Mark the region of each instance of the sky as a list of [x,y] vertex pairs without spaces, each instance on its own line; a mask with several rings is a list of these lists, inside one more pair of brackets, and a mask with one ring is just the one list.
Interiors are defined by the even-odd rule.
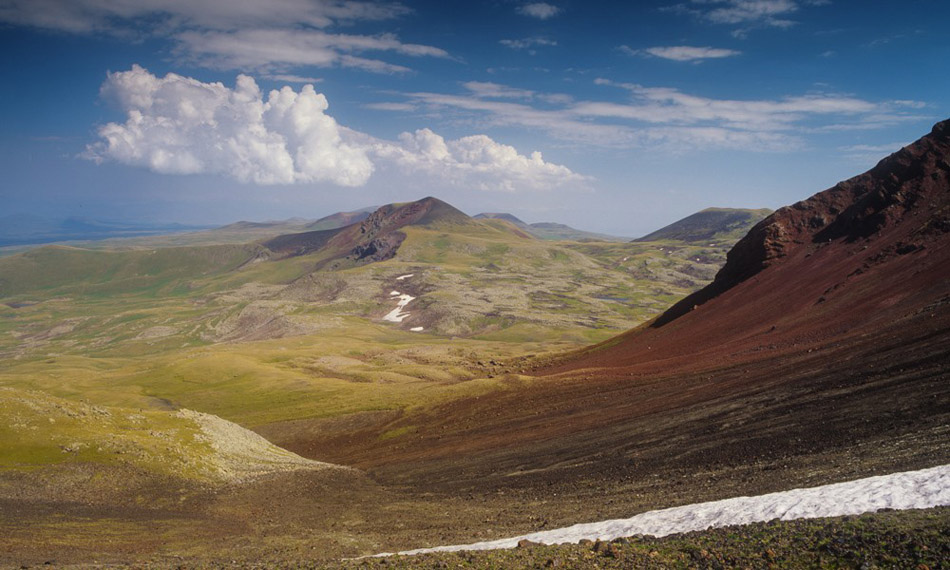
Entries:
[[239,220],[315,219],[334,212],[436,196],[469,213],[509,212],[528,222],[561,222],[584,230],[639,236],[706,207],[779,208],[862,172],[950,116],[950,3],[944,0],[864,1],[824,0],[486,1],[233,0],[0,0],[0,214],[157,223],[224,224]]

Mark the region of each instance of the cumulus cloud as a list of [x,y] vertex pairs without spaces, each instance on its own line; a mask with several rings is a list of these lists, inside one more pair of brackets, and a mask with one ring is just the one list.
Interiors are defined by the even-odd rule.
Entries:
[[716,59],[730,57],[739,55],[742,53],[735,50],[720,48],[686,46],[659,46],[645,49],[643,52],[650,55],[664,59],[683,62],[696,62],[708,59]]
[[87,147],[86,156],[98,161],[111,160],[170,174],[214,173],[230,176],[240,181],[261,184],[286,184],[306,182],[328,182],[345,186],[360,186],[368,180],[374,168],[364,149],[344,143],[338,123],[327,113],[328,101],[309,84],[297,92],[288,87],[272,91],[265,97],[252,77],[240,75],[233,89],[219,83],[207,83],[174,74],[159,78],[137,65],[129,71],[110,74],[102,89],[103,95],[113,100],[127,115],[125,123],[108,123],[98,129],[101,140]]
[[487,191],[546,190],[568,186],[584,187],[589,179],[572,171],[565,166],[546,162],[540,152],[535,151],[529,155],[520,154],[514,147],[499,143],[484,135],[469,136],[449,141],[428,129],[422,129],[400,135],[398,143],[378,143],[375,149],[377,155],[393,161],[402,170],[409,173],[420,173],[453,186]]
[[377,168],[395,167],[407,173],[459,187],[486,190],[537,190],[581,184],[587,179],[564,166],[545,161],[538,151],[527,156],[482,134],[449,141],[428,129],[401,135],[397,141],[383,141],[340,125],[328,113],[328,100],[308,83],[297,91],[288,86],[263,94],[253,78],[239,74],[233,88],[220,83],[208,83],[174,74],[158,77],[137,65],[129,71],[109,74],[101,93],[125,113],[126,121],[106,123],[97,130],[100,140],[88,146],[83,156],[97,162],[112,161],[167,174],[216,174],[259,185],[322,183],[353,187],[366,185]]
[[368,52],[386,52],[415,57],[450,57],[446,51],[436,47],[402,42],[393,34],[363,35],[330,32],[331,28],[354,22],[386,20],[406,15],[411,11],[400,3],[351,0],[243,0],[239,2],[223,2],[219,0],[144,0],[108,2],[101,0],[3,0],[0,4],[0,22],[78,34],[110,34],[115,36],[139,38],[158,37],[172,41],[173,53],[181,60],[190,64],[222,69],[258,70],[280,75],[293,66],[348,67],[383,73],[408,72],[406,67],[363,55]]
[[539,2],[522,5],[518,10],[520,13],[527,16],[545,20],[553,17],[560,13],[561,9],[559,7],[546,3]]

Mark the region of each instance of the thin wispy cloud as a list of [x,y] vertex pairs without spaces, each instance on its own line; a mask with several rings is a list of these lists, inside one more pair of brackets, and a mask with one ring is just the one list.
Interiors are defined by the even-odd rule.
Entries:
[[[127,116],[124,122],[111,122],[98,128],[99,140],[87,146],[83,157],[98,162],[112,161],[165,174],[215,174],[258,185],[275,185],[328,183],[336,186],[359,187],[366,185],[378,168],[394,168],[408,175],[463,188],[509,192],[585,186],[588,179],[565,166],[545,161],[538,151],[523,155],[513,147],[495,141],[483,134],[448,141],[428,128],[401,135],[397,141],[387,141],[341,126],[328,112],[330,102],[309,83],[298,91],[288,86],[264,94],[251,76],[239,75],[233,88],[174,74],[158,77],[138,65],[129,71],[112,73],[102,87],[103,97],[113,102]],[[377,109],[404,110],[403,105],[376,104]]]
[[788,28],[797,24],[798,13],[805,6],[819,6],[828,4],[828,0],[691,0],[688,4],[684,3],[671,6],[667,10],[689,14],[712,24],[739,26],[732,32],[735,37],[743,37],[753,28]]
[[409,71],[407,67],[363,54],[386,52],[416,57],[449,58],[447,51],[437,47],[403,42],[393,34],[367,35],[332,32],[333,28],[357,22],[390,20],[410,14],[411,10],[400,3],[368,2],[353,0],[292,0],[221,2],[216,0],[109,2],[98,0],[8,0],[0,5],[0,22],[83,35],[110,35],[143,39],[153,37],[171,40],[173,53],[181,60],[190,64],[219,69],[259,70],[277,74],[294,66],[347,67],[382,73],[398,73]]
[[514,126],[541,131],[559,140],[598,146],[631,148],[661,145],[669,149],[738,149],[752,151],[783,151],[805,147],[807,136],[815,132],[815,125],[824,123],[864,128],[921,119],[913,113],[915,107],[903,101],[875,102],[853,96],[830,93],[795,95],[774,99],[720,99],[691,94],[673,88],[644,86],[598,79],[596,85],[627,91],[626,100],[557,100],[544,93],[493,83],[468,82],[464,84],[469,93],[453,94],[422,92],[405,94],[414,105],[442,113],[458,113],[460,118],[487,126]]
[[340,34],[329,34],[319,30],[272,30],[253,29],[230,32],[213,31],[193,32],[183,32],[174,37],[178,44],[174,52],[182,58],[204,67],[223,69],[264,70],[274,68],[306,66],[328,67],[335,66],[349,67],[384,73],[399,73],[410,71],[406,67],[359,55],[368,52],[392,52],[415,57],[425,56],[443,58],[448,57],[448,53],[436,47],[402,43],[392,35],[367,36]]
[[543,20],[547,20],[557,15],[562,11],[559,7],[551,4],[540,2],[524,4],[517,11],[523,15]]
[[531,38],[515,39],[505,39],[499,40],[500,44],[516,50],[530,49],[541,46],[556,46],[558,45],[556,41],[544,38],[536,37]]
[[844,157],[852,161],[867,164],[873,164],[877,162],[882,158],[891,154],[910,144],[909,142],[898,142],[886,144],[863,144],[843,146],[838,149]]
[[517,99],[530,99],[535,96],[535,92],[531,90],[519,89],[497,83],[470,81],[462,85],[474,95],[484,98]]
[[741,55],[742,52],[735,50],[722,48],[687,46],[662,46],[652,47],[641,50],[634,50],[626,46],[621,46],[621,51],[633,55],[646,55],[679,62],[700,62],[709,59],[721,59]]

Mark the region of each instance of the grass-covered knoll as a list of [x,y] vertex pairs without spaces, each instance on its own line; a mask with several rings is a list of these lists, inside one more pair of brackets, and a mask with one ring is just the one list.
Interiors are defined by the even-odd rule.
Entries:
[[726,242],[733,243],[745,235],[753,225],[773,212],[768,209],[707,208],[635,240],[642,241],[672,240],[693,243],[719,243]]
[[211,476],[211,444],[195,422],[166,411],[146,410],[95,405],[72,399],[57,398],[38,391],[0,387],[0,466],[0,470],[19,469],[34,469],[54,464],[79,463],[120,464],[142,468],[152,472],[189,478],[206,478]]

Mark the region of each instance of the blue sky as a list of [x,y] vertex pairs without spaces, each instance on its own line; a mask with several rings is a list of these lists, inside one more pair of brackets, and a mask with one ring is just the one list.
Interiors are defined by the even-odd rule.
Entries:
[[639,235],[708,206],[777,207],[797,201],[864,170],[950,115],[950,3],[940,0],[846,2],[839,0],[676,0],[647,2],[513,1],[366,2],[353,0],[0,0],[0,194],[5,212],[121,220],[209,223],[306,217],[435,195],[469,212],[508,211],[528,221],[554,221],[620,235]]

